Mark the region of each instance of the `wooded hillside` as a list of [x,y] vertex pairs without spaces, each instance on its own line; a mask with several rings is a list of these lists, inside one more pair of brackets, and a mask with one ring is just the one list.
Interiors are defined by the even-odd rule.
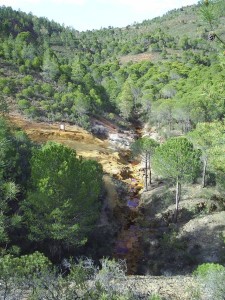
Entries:
[[[224,266],[204,263],[208,262],[223,263],[225,234],[224,214],[225,202],[225,70],[225,5],[223,0],[205,0],[197,5],[185,7],[168,12],[164,16],[119,28],[110,27],[99,30],[80,32],[75,29],[62,26],[44,17],[40,18],[4,6],[0,7],[0,294],[4,300],[26,295],[33,299],[95,299],[126,300],[148,297],[145,291],[115,284],[114,278],[120,281],[126,279],[125,272],[144,274],[186,274],[202,263],[195,273],[198,278],[199,290],[191,291],[185,299],[199,296],[203,286],[200,278],[208,282],[211,299],[224,299]],[[95,135],[99,138],[95,148],[90,143],[89,150],[94,160],[87,160],[74,150],[84,137],[77,128],[64,134],[64,143],[41,142],[63,136],[57,128],[59,121],[63,129],[78,125],[88,130],[89,141]],[[9,123],[10,118],[23,120],[24,128],[32,124],[36,129],[30,135],[33,141],[21,130]],[[91,259],[75,259],[76,255],[89,254],[101,267],[96,267]],[[41,121],[47,130],[40,132],[39,138],[33,138]],[[106,255],[115,258],[127,258],[128,270],[124,261],[101,259]],[[160,299],[157,295],[151,294],[151,300]],[[120,168],[115,168],[114,163],[120,164]],[[205,232],[205,227],[210,228],[210,232]],[[72,256],[74,261],[65,259]]]
[[[16,11],[4,6],[0,8],[0,19],[1,23],[0,32],[0,77],[1,101],[8,103],[10,109],[17,109],[29,117],[42,120],[55,121],[63,120],[75,123],[90,129],[90,116],[101,114],[111,120],[117,114],[129,120],[138,118],[143,121],[150,120],[151,124],[159,127],[188,131],[196,125],[198,121],[207,122],[222,119],[224,112],[224,67],[225,58],[217,39],[209,42],[208,35],[213,30],[203,19],[200,5],[187,7],[169,12],[165,16],[138,24],[134,24],[123,28],[105,28],[98,30],[79,32],[74,29],[63,27],[53,21]],[[218,4],[212,7],[216,14],[216,22],[212,25],[219,37],[223,38],[223,11]]]

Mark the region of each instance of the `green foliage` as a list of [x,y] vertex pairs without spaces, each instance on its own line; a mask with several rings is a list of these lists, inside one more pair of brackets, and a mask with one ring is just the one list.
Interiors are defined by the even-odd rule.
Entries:
[[42,254],[38,252],[34,252],[34,253],[30,255],[26,255],[18,257],[14,257],[10,255],[6,255],[0,258],[0,268],[1,272],[0,273],[2,277],[9,278],[15,276],[21,277],[24,276],[31,276],[41,271],[46,268],[47,269],[51,264],[49,260]]
[[30,102],[29,101],[25,99],[22,99],[18,101],[18,107],[22,110],[24,110],[30,107]]
[[224,124],[218,121],[217,122],[207,123],[198,123],[195,129],[187,135],[188,139],[191,140],[196,148],[201,150],[203,163],[204,163],[203,170],[203,187],[205,186],[206,166],[209,165],[210,170],[214,171],[221,176],[224,171],[223,167],[224,157]]
[[11,200],[15,199],[17,194],[19,193],[19,189],[17,185],[13,182],[5,182],[2,186],[3,194],[5,199],[7,200]]
[[209,24],[211,28],[210,28],[212,31],[214,23],[216,17],[215,14],[215,5],[212,3],[216,1],[206,1],[202,1],[202,3],[203,3],[201,7],[200,12],[202,16],[204,21],[205,21]]
[[27,182],[30,175],[29,161],[31,150],[31,144],[26,135],[17,130],[13,131],[2,117],[0,119],[0,193],[0,245],[3,245],[7,242],[9,242],[9,234],[14,235],[17,228],[20,226],[21,218],[18,214],[18,201],[24,196],[27,186]]
[[177,222],[178,210],[180,200],[181,196],[181,184],[184,182],[192,182],[197,177],[199,170],[199,159],[200,155],[199,152],[194,150],[192,145],[186,138],[182,137],[176,138],[171,138],[159,147],[156,150],[155,154],[153,158],[153,169],[160,175],[166,178],[169,178],[176,182],[176,205],[174,217],[174,221]]
[[131,145],[131,149],[134,155],[141,155],[147,153],[152,155],[153,154],[155,150],[158,145],[158,143],[154,140],[150,138],[146,137],[142,137],[144,138],[140,138],[137,140]]
[[[87,161],[76,158],[76,153],[71,149],[59,144],[52,143],[48,143],[39,150],[36,150],[31,161],[31,178],[33,189],[29,192],[27,200],[23,205],[24,217],[29,233],[29,238],[34,241],[53,241],[61,245],[81,245],[85,243],[87,239],[87,235],[93,227],[98,218],[100,203],[98,199],[101,191],[102,181],[102,169],[100,165],[94,161]],[[48,242],[51,250],[51,242]]]
[[3,115],[9,112],[8,105],[6,100],[3,94],[0,93],[0,113],[4,114]]
[[222,122],[216,121],[218,122],[208,123],[198,123],[195,129],[188,134],[187,136],[190,141],[194,144],[196,148],[201,150],[203,154],[203,155],[207,155],[213,147],[214,146],[219,144],[217,143],[220,143],[222,136],[224,128],[224,126]]
[[[89,127],[88,120],[91,115],[108,112],[122,115],[125,119],[140,118],[144,121],[150,120],[152,125],[169,129],[167,136],[172,136],[170,132],[175,129],[186,133],[200,121],[205,122],[222,119],[224,115],[224,103],[223,54],[220,58],[215,51],[218,46],[214,43],[209,44],[205,41],[206,35],[206,30],[199,22],[199,13],[201,9],[213,10],[214,26],[219,33],[223,31],[223,23],[221,18],[224,7],[223,1],[210,1],[209,6],[199,5],[195,7],[187,7],[177,11],[172,11],[160,19],[156,19],[122,29],[116,28],[111,28],[79,33],[74,29],[66,28],[44,18],[39,18],[1,6],[0,13],[4,21],[0,29],[0,53],[3,60],[3,72],[0,78],[0,86],[5,100],[17,98],[20,102],[16,103],[21,110],[31,118],[35,118],[43,120],[59,121],[63,120],[76,123],[82,126]],[[151,58],[151,62],[143,60],[132,62],[132,57],[120,58],[121,54],[147,53],[150,49],[164,52],[161,58],[155,51]],[[15,78],[19,78],[18,70],[26,75],[21,79],[22,85]],[[49,86],[42,89],[43,82],[48,81]],[[39,84],[39,88],[34,87]]]
[[155,154],[153,160],[153,167],[156,172],[166,178],[172,178],[173,180],[177,180],[177,178],[182,182],[192,181],[198,175],[199,165],[199,152],[194,150],[192,145],[186,138],[182,137],[176,138],[171,138],[164,143],[160,147],[156,148]]
[[124,84],[120,94],[118,97],[118,107],[122,115],[123,116],[127,119],[132,116],[131,115],[134,107],[134,97],[131,89],[132,89],[131,83],[128,81],[127,80]]
[[[224,185],[224,128],[219,123],[224,117],[225,110],[224,105],[225,92],[224,77],[224,54],[218,55],[218,44],[206,41],[208,33],[199,20],[199,11],[209,25],[211,37],[220,41],[219,46],[224,45],[224,1],[209,1],[202,5],[188,7],[172,11],[161,17],[123,28],[111,28],[82,32],[61,26],[54,22],[5,7],[0,7],[0,57],[1,61],[0,80],[0,109],[3,114],[15,107],[32,118],[38,118],[45,121],[67,121],[78,124],[88,129],[93,116],[108,113],[111,119],[116,119],[119,113],[124,119],[148,121],[167,136],[179,135],[196,128],[189,136],[195,147],[209,158],[209,167],[216,175],[217,184]],[[76,158],[73,151],[58,145],[48,144],[34,151],[30,173],[31,144],[26,135],[19,131],[11,131],[1,118],[0,126],[0,239],[2,248],[19,243],[17,235],[25,240],[27,231],[33,246],[44,248],[47,244],[50,252],[60,257],[60,249],[64,250],[84,244],[99,215],[100,202],[99,198],[102,182],[102,169],[97,163]],[[194,151],[193,146],[182,137],[169,140],[157,148],[153,141],[141,138],[132,147],[135,153],[149,156],[155,148],[154,168],[157,173],[178,182],[178,192],[180,182],[192,181],[198,176],[200,151]],[[49,300],[53,291],[57,291],[57,297],[62,300],[69,284],[69,280],[57,276],[55,271],[46,273],[37,285],[36,293],[41,293],[39,298],[44,299],[46,292]],[[98,285],[99,294],[93,293],[93,299],[119,299],[123,297],[122,293],[109,293],[107,289],[108,280],[102,285]],[[107,262],[101,273],[108,278],[115,262]],[[142,60],[141,56],[125,56],[129,54],[143,53],[148,56],[151,51],[151,61]],[[80,274],[85,277],[84,266],[74,269],[74,278]],[[176,237],[172,235],[168,243],[177,243]],[[121,120],[120,125],[126,124]]]
[[52,53],[48,50],[44,53],[43,58],[42,75],[45,80],[56,80],[58,77],[60,73],[59,65],[57,59],[57,57],[52,55]]
[[203,264],[198,266],[196,270],[192,273],[196,276],[198,276],[202,278],[206,278],[208,274],[215,272],[225,272],[225,267],[219,264],[211,263],[205,263]]
[[218,174],[225,173],[224,164],[224,158],[225,160],[224,153],[224,146],[225,148],[224,139],[225,137],[223,132],[219,137],[221,138],[218,143],[214,145],[214,146],[211,150],[209,156],[210,154],[210,161],[212,169]]
[[210,263],[206,263],[202,265],[200,265],[194,272],[195,277],[196,275],[196,280],[198,284],[198,287],[194,290],[192,299],[199,299],[210,300],[215,299],[220,300],[224,299],[225,288],[224,284],[225,276],[225,267],[221,265],[217,264]]
[[13,296],[19,298],[24,295],[24,292],[28,289],[33,290],[33,295],[37,287],[36,284],[40,276],[46,272],[51,265],[50,261],[42,254],[38,252],[36,252],[30,255],[26,255],[19,257],[14,257],[11,255],[5,255],[0,257],[0,281],[1,279],[0,293],[1,299],[9,299]]
[[2,213],[1,211],[0,220],[0,243],[2,244],[6,242],[8,242],[8,236],[6,230],[6,219]]
[[218,25],[218,18],[223,14],[225,10],[225,6],[223,1],[221,0],[209,0],[205,1],[202,1],[200,12],[203,19],[209,26],[211,31],[212,31],[211,35],[211,39],[214,40],[216,37],[220,43],[224,46],[225,46],[225,41],[221,39],[221,38],[216,32],[216,28]]

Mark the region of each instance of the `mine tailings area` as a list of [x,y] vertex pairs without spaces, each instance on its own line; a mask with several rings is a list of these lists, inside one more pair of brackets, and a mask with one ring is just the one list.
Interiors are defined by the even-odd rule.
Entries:
[[[126,192],[119,195],[120,199],[119,204],[114,208],[114,212],[115,218],[121,222],[121,229],[118,234],[115,244],[113,253],[113,257],[117,259],[122,259],[126,260],[127,268],[127,274],[130,275],[138,274],[139,265],[141,261],[144,254],[142,250],[141,243],[141,238],[145,229],[141,228],[137,221],[141,214],[140,212],[139,205],[141,194],[143,190],[143,180],[141,170],[141,163],[135,160],[128,159],[127,164],[128,165],[123,172],[120,173],[121,177],[121,181],[125,184],[126,188],[125,187]],[[135,129],[135,139],[142,135],[139,127]],[[122,148],[120,151],[122,156],[123,151]]]
[[[125,259],[127,263],[127,274],[137,274],[139,263],[142,257],[142,252],[140,238],[144,232],[137,223],[136,220],[140,216],[139,203],[142,189],[143,191],[142,178],[140,174],[140,163],[131,160],[129,156],[129,144],[136,138],[140,136],[140,128],[135,129],[121,133],[114,126],[107,140],[98,139],[78,126],[65,124],[65,131],[60,131],[58,123],[52,123],[36,122],[28,119],[18,114],[9,116],[9,121],[21,128],[26,132],[31,139],[39,143],[50,141],[59,142],[76,150],[77,155],[82,155],[84,158],[97,160],[103,167],[105,174],[103,179],[105,183],[106,191],[108,196],[107,203],[113,213],[115,221],[120,224],[120,229],[114,244],[112,252],[112,256],[117,259]],[[116,182],[122,183],[125,187],[124,192],[120,195]],[[103,211],[102,220],[102,225],[107,222],[107,217]],[[107,124],[108,130],[111,126]],[[117,179],[114,182],[113,178]]]

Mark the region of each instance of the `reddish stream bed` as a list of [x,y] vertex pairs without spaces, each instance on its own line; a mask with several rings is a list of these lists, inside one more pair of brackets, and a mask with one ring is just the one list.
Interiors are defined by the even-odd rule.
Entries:
[[131,179],[131,185],[128,193],[126,197],[126,203],[128,210],[128,219],[127,224],[124,224],[117,238],[114,250],[114,257],[117,259],[125,259],[127,264],[127,275],[132,275],[137,273],[138,264],[142,256],[142,250],[140,244],[141,230],[140,226],[136,224],[136,219],[139,213],[138,207],[140,198],[139,191],[136,186],[138,182],[134,179]]

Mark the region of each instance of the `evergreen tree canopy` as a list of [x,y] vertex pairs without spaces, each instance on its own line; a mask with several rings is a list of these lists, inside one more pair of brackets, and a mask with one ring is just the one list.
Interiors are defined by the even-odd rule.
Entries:
[[194,150],[193,145],[184,137],[178,137],[176,138],[171,138],[159,147],[156,149],[153,161],[154,166],[154,170],[160,175],[166,178],[170,178],[176,181],[178,177],[181,182],[193,181],[194,178],[196,178],[199,167],[199,152]]
[[193,181],[196,177],[198,173],[199,169],[199,159],[200,153],[194,149],[192,144],[184,137],[178,137],[176,138],[172,138],[168,140],[163,144],[159,147],[156,150],[153,161],[153,168],[157,174],[161,175],[165,178],[169,178],[176,182],[176,207],[174,220],[177,221],[178,209],[180,199],[181,195],[181,184],[184,182],[188,182]]
[[224,140],[223,134],[224,130],[224,126],[221,122],[217,121],[218,122],[208,123],[198,123],[195,129],[189,133],[188,132],[187,138],[194,144],[195,148],[200,149],[201,151],[203,163],[203,169],[202,186],[205,187],[206,183],[206,178],[205,180],[206,175],[207,167],[208,162],[215,161],[214,151],[216,146],[224,146],[225,141]]
[[86,161],[76,158],[76,152],[60,144],[52,143],[47,143],[34,153],[31,162],[31,178],[33,189],[30,191],[26,201],[23,206],[24,217],[29,233],[29,238],[34,241],[51,241],[60,243],[68,246],[81,245],[86,242],[88,233],[92,229],[98,218],[100,205],[99,197],[102,185],[102,168],[96,161]]

